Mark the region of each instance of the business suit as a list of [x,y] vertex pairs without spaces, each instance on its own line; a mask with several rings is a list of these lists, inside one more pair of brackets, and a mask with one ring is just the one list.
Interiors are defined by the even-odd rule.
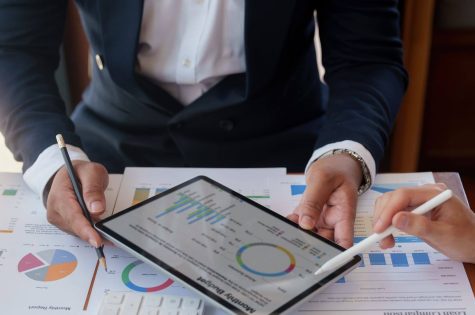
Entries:
[[[162,166],[286,166],[292,171],[302,170],[314,148],[333,142],[347,139],[362,143],[378,162],[381,158],[408,79],[403,68],[396,1],[307,1],[246,1],[245,30],[246,74],[230,76],[185,108],[166,93],[135,73],[136,52],[142,12],[142,1],[77,0],[94,56],[98,54],[104,65],[103,71],[94,66],[93,79],[73,117],[74,125],[64,114],[64,107],[54,84],[53,73],[58,61],[58,47],[61,40],[66,1],[2,1],[0,13],[0,89],[2,93],[0,108],[0,127],[15,157],[23,160],[25,170],[34,162],[39,153],[54,142],[54,135],[61,131],[68,143],[83,147],[91,158],[106,165],[110,171],[117,172],[127,165]],[[319,82],[313,43],[313,12],[316,7],[318,12],[328,89]]]

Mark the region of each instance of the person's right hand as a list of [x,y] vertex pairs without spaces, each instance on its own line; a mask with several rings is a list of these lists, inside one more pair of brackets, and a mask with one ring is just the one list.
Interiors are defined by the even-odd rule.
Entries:
[[[421,238],[434,248],[451,258],[459,261],[475,263],[475,215],[458,197],[453,197],[425,215],[417,215],[407,211],[415,208],[448,188],[443,184],[433,184],[414,188],[403,188],[385,194],[378,198],[375,205],[374,222],[374,232],[380,233],[392,224],[405,233]],[[392,235],[380,241],[381,248],[390,248],[396,244]]]
[[[50,223],[55,225],[62,230],[76,235],[96,248],[103,244],[102,240],[99,234],[93,228],[87,219],[83,214],[76,197],[65,166],[63,166],[54,176],[47,200],[47,218]],[[105,211],[106,205],[104,192],[108,184],[108,174],[106,169],[101,164],[83,161],[73,161],[72,163],[75,169],[77,176],[81,183],[83,196],[87,207],[93,218],[97,218]]]

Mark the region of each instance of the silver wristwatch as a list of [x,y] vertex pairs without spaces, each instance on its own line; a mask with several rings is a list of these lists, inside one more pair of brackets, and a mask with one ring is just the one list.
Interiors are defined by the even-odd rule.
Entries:
[[366,164],[363,158],[357,153],[351,150],[345,149],[334,149],[325,153],[318,158],[319,159],[327,156],[334,155],[343,154],[347,154],[361,165],[363,176],[362,182],[358,189],[358,195],[360,195],[367,191],[371,186],[372,182],[371,181],[371,177],[369,169]]

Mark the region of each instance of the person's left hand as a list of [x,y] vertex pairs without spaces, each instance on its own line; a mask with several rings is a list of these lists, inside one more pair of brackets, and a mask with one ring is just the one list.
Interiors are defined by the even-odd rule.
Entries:
[[362,180],[362,172],[361,165],[348,154],[338,154],[329,156],[319,159],[312,164],[307,171],[306,176],[307,186],[298,206],[288,218],[297,223],[304,229],[314,230],[320,235],[328,239],[333,240],[342,247],[349,248],[353,243],[353,232],[356,208],[357,196],[357,192]]

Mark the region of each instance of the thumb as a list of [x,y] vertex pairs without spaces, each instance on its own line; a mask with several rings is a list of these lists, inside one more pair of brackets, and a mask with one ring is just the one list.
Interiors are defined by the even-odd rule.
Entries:
[[104,192],[107,187],[108,183],[108,177],[107,172],[103,166],[99,164],[95,163],[89,163],[85,168],[78,171],[78,175],[80,179],[82,187],[83,195],[86,205],[89,211],[94,215],[98,215],[102,214],[105,210],[106,205]]
[[392,223],[395,227],[404,232],[408,234],[413,235],[426,240],[428,239],[430,240],[434,235],[436,227],[430,219],[425,216],[412,213],[408,212],[400,212],[393,217]]

